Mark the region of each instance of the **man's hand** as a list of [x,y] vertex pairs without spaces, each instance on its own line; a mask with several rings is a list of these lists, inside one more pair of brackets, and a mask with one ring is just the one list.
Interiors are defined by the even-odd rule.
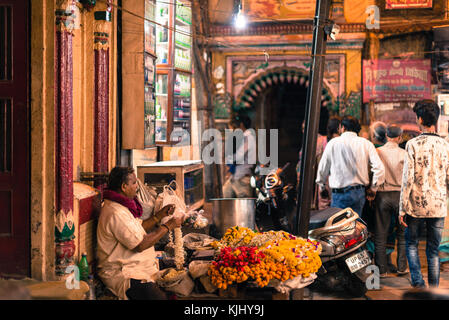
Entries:
[[185,218],[185,215],[183,214],[178,214],[180,215],[173,216],[170,220],[165,223],[170,230],[172,230],[175,228],[180,228]]
[[164,217],[172,215],[174,213],[175,207],[173,204],[169,204],[164,207],[156,214],[160,221]]
[[404,226],[406,229],[408,226],[405,222],[405,215],[401,215],[403,216],[399,216],[399,221],[400,225]]
[[366,199],[371,202],[372,201],[375,199],[376,195],[376,191],[375,191],[370,188],[366,191]]

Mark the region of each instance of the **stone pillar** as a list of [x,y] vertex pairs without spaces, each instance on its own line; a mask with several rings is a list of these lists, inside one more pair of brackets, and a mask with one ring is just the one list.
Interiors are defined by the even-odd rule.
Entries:
[[[109,126],[109,40],[111,15],[109,11],[95,11],[94,39],[95,73],[95,90],[94,113],[95,117],[94,122],[94,172],[109,172],[108,166]],[[105,185],[104,181],[96,181],[94,186],[100,190],[104,189]]]
[[55,272],[57,277],[64,275],[66,268],[70,265],[74,264],[73,257],[75,252],[74,233],[73,206],[73,104],[72,100],[73,86],[72,38],[72,33],[74,22],[72,9],[76,1],[58,1],[55,12],[56,22],[55,53],[55,122],[56,126],[55,133],[56,155],[55,153],[56,165],[56,184],[55,189],[56,211],[55,238],[56,246],[56,265]]

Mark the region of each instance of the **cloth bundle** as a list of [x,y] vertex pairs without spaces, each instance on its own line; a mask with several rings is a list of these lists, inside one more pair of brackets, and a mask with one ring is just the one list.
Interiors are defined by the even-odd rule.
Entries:
[[186,270],[176,270],[171,268],[160,271],[156,276],[156,283],[161,287],[168,291],[175,293],[182,296],[189,296],[193,290],[194,286],[194,282],[193,281]]

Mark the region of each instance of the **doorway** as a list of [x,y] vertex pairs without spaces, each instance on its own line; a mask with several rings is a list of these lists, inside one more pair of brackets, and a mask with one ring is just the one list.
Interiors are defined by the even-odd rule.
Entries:
[[0,277],[30,276],[30,200],[29,117],[29,33],[29,0],[0,0],[0,72]]
[[[257,96],[249,112],[254,129],[278,129],[278,164],[280,168],[287,163],[291,164],[286,168],[285,182],[295,185],[297,181],[296,174],[296,168],[299,158],[299,152],[302,147],[303,139],[302,124],[305,118],[305,109],[307,97],[307,84],[280,82],[267,88]],[[325,135],[329,114],[328,110],[325,106],[321,106],[320,115],[319,133]],[[269,151],[269,145],[270,141],[267,141],[267,154]]]

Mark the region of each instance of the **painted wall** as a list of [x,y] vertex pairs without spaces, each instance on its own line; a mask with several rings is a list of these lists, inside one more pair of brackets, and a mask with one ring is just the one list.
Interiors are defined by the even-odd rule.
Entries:
[[55,2],[48,1],[31,1],[31,107],[31,246],[31,276],[36,279],[51,280],[54,275],[55,261],[54,239],[55,217],[54,199],[55,181],[55,163],[54,156],[55,148],[54,143],[55,139],[54,132],[54,58]]
[[[31,276],[36,279],[47,280],[55,280],[55,170],[55,126],[54,79],[55,58],[54,54],[55,44],[55,10],[68,4],[64,1],[45,0],[45,1],[31,1],[31,192]],[[94,11],[106,11],[106,4],[100,2],[90,11],[80,8],[73,32],[73,96],[73,181],[79,181],[80,172],[93,171],[94,110],[94,34],[95,26]],[[110,24],[109,42],[110,46],[109,77],[109,169],[115,165],[116,77],[116,14],[113,10],[113,20]],[[79,199],[80,195],[75,194],[73,199]],[[76,230],[80,227],[75,224]]]

